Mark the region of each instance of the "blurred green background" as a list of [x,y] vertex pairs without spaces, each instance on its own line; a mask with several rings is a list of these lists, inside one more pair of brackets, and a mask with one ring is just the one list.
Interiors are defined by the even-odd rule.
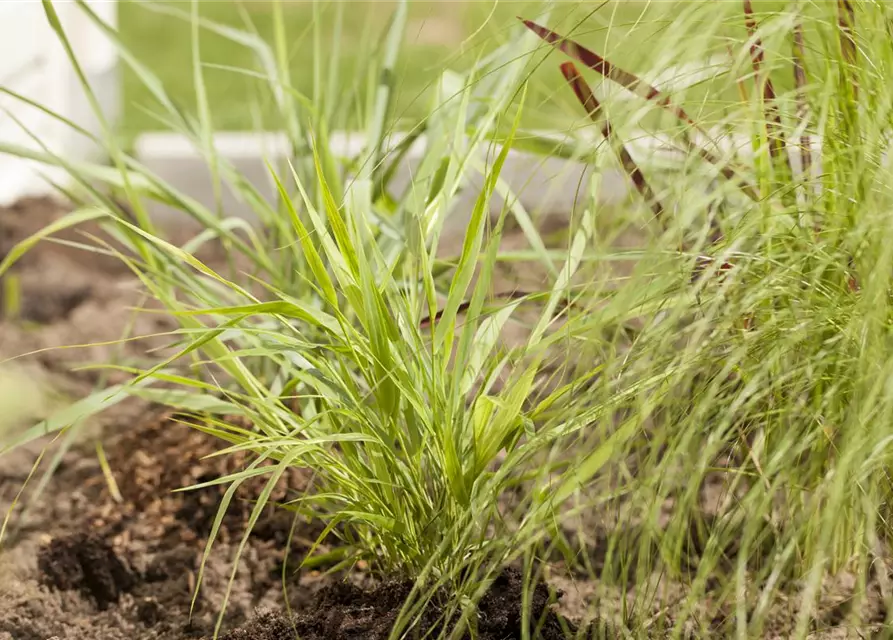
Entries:
[[[364,100],[368,78],[363,67],[387,28],[396,2],[342,2],[342,35],[339,43],[335,37],[338,9],[333,3],[283,2],[288,37],[291,41],[290,64],[295,89],[307,95],[313,94],[314,66],[319,65],[327,74],[330,56],[336,55],[340,84],[338,95],[345,99],[354,91]],[[460,58],[467,57],[473,52],[455,53],[493,8],[482,2],[411,2],[406,38],[397,76],[398,110],[412,114],[423,111],[424,90],[443,67],[460,65]],[[134,2],[123,2],[120,8],[119,22],[122,35],[134,52],[162,78],[168,91],[179,102],[194,109],[195,96],[191,58],[191,25],[181,19],[151,10]],[[220,129],[255,128],[258,106],[262,115],[267,115],[260,83],[235,71],[206,67],[205,79],[215,126]],[[202,17],[237,28],[254,30],[268,42],[272,42],[273,26],[272,2],[262,0],[241,4],[234,2],[202,2],[199,9]],[[254,52],[214,33],[203,31],[200,42],[202,60],[209,64],[256,70]],[[152,105],[143,83],[132,72],[124,76],[125,113],[123,127],[128,134],[159,128],[159,124],[143,107]],[[507,4],[496,8],[498,15],[485,27],[490,33],[506,23]],[[316,28],[324,54],[316,59],[314,36]],[[188,3],[178,3],[180,8],[188,8]]]
[[[430,89],[445,69],[463,71],[472,68],[476,61],[518,33],[518,16],[546,21],[550,27],[583,43],[628,69],[641,73],[656,62],[660,69],[681,63],[647,45],[660,37],[680,11],[691,10],[696,17],[698,6],[715,0],[605,0],[601,2],[553,2],[481,0],[410,0],[405,36],[397,68],[394,113],[400,123],[411,125],[430,111]],[[315,67],[321,72],[320,86],[325,91],[331,63],[337,70],[337,99],[343,109],[338,125],[353,128],[361,125],[367,97],[377,78],[370,75],[397,3],[392,1],[338,1],[282,0],[294,88],[308,97],[313,97]],[[119,7],[119,25],[122,38],[135,55],[161,78],[171,98],[192,112],[196,103],[192,64],[192,29],[188,19],[191,3],[136,0],[122,0]],[[214,127],[219,130],[276,129],[277,124],[262,82],[234,69],[257,70],[253,52],[217,34],[202,29],[199,44]],[[527,126],[559,129],[581,121],[580,109],[557,69],[558,58],[554,56],[533,71],[525,110]],[[272,43],[274,18],[271,0],[201,1],[197,7],[203,19],[250,32]],[[129,139],[141,132],[169,128],[152,114],[157,111],[143,82],[126,68],[123,79],[124,114],[121,133]],[[729,42],[747,40],[740,2],[728,2],[726,33],[735,40],[720,40],[706,47],[725,55]],[[725,83],[717,97],[717,87],[695,89],[689,100],[704,102],[714,99],[737,100],[735,85]],[[763,11],[776,11],[788,4],[783,0],[757,0],[752,4],[758,17]],[[543,18],[547,6],[552,14]],[[181,12],[175,17],[167,9]]]
[[[543,16],[543,2],[433,1],[410,0],[404,41],[398,65],[394,115],[411,122],[431,110],[429,90],[446,68],[461,71],[471,68],[476,60],[517,34],[518,16],[534,19]],[[347,104],[346,124],[362,123],[361,109],[376,78],[369,78],[370,61],[376,58],[397,2],[332,2],[284,1],[293,85],[299,91],[311,97],[314,89],[314,66],[321,67],[324,82],[333,55],[338,69],[338,98]],[[191,26],[186,19],[163,12],[166,5],[188,13],[189,3],[122,2],[119,11],[120,34],[134,53],[162,79],[170,96],[189,109],[195,108],[195,92],[191,62]],[[252,51],[204,29],[200,38],[201,57],[206,66],[204,75],[215,128],[225,130],[276,128],[261,82],[232,69],[257,69]],[[660,15],[672,10],[674,2],[611,2],[597,3],[553,3],[549,26],[571,32],[583,42],[628,60],[642,51],[638,44],[661,29]],[[207,20],[253,32],[272,43],[274,21],[271,1],[253,0],[242,3],[227,1],[199,3],[200,15]],[[528,108],[541,125],[549,125],[552,117],[564,113],[579,119],[578,106],[566,92],[556,91],[563,83],[554,64],[535,71],[540,98],[528,103]],[[128,70],[124,73],[124,135],[131,137],[143,131],[167,128],[152,115],[153,102],[141,80]],[[341,39],[335,38],[339,19],[341,23]]]

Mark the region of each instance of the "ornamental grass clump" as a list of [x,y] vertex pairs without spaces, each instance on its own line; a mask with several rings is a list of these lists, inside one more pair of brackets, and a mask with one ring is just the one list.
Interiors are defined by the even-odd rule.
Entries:
[[[479,597],[502,565],[519,557],[543,535],[548,508],[526,516],[527,497],[516,508],[502,508],[502,499],[548,471],[550,450],[585,422],[572,423],[567,397],[578,382],[540,391],[542,365],[556,360],[553,318],[560,315],[583,249],[581,238],[558,265],[539,238],[529,216],[499,177],[519,123],[517,117],[498,146],[492,142],[510,104],[523,102],[528,35],[491,51],[468,73],[443,71],[434,85],[431,113],[394,144],[392,102],[408,3],[399,3],[369,73],[377,79],[366,116],[365,146],[357,157],[336,158],[327,135],[344,115],[321,95],[303,96],[291,87],[286,67],[289,53],[278,3],[273,42],[202,19],[194,2],[191,12],[155,7],[192,24],[197,114],[184,113],[151,70],[131,55],[125,43],[81,1],[80,8],[115,42],[122,59],[153,94],[166,122],[189,139],[206,157],[215,185],[228,184],[253,208],[258,224],[209,209],[155,176],[117,142],[110,129],[102,141],[115,166],[74,165],[47,149],[40,153],[4,144],[3,151],[65,168],[76,187],[68,192],[84,206],[16,247],[0,267],[3,273],[33,244],[59,230],[90,220],[98,220],[117,246],[104,243],[97,249],[119,255],[163,309],[180,323],[169,355],[141,369],[104,364],[132,374],[128,383],[101,390],[18,437],[9,447],[75,424],[130,395],[170,406],[186,421],[230,444],[223,452],[251,452],[251,464],[238,472],[191,488],[228,484],[206,547],[197,588],[226,510],[242,482],[267,477],[233,562],[233,577],[248,536],[282,474],[292,466],[313,470],[313,490],[278,506],[327,523],[321,540],[334,535],[343,543],[332,553],[309,552],[304,565],[367,563],[378,574],[416,578],[424,600],[447,585],[452,593]],[[267,165],[279,199],[271,204],[214,149],[213,107],[205,99],[199,32],[204,28],[256,52],[260,75],[277,109],[292,151],[283,163]],[[543,291],[491,295],[506,217],[516,219],[535,245],[534,258],[559,277]],[[445,257],[437,249],[446,220],[474,170],[483,173],[483,187],[469,215],[459,255]],[[175,208],[201,225],[201,233],[179,245],[147,213],[151,201]],[[525,341],[511,346],[500,340],[501,330],[521,307],[540,309]],[[397,194],[392,181],[408,148],[421,139],[424,148],[409,186]],[[81,78],[79,63],[49,0],[45,12]],[[196,256],[212,243],[227,253],[218,268]],[[466,619],[471,611],[457,598],[445,615]],[[574,342],[573,321],[564,321],[562,343]],[[496,219],[489,215],[494,197],[504,203]],[[544,415],[552,416],[549,430],[538,425]],[[413,623],[411,609],[397,627]],[[100,118],[103,110],[84,84]]]
[[[799,608],[792,634],[800,637],[810,629],[824,579],[844,571],[857,575],[849,623],[863,624],[870,565],[888,562],[890,388],[890,226],[889,149],[893,98],[887,79],[892,61],[889,9],[881,3],[743,3],[691,4],[680,11],[643,69],[700,59],[724,61],[705,79],[672,96],[629,70],[625,60],[612,59],[537,21],[522,20],[563,62],[555,64],[638,197],[657,249],[628,283],[666,300],[661,314],[648,318],[625,359],[623,376],[640,383],[663,371],[614,458],[620,479],[607,472],[589,486],[596,496],[621,483],[625,492],[621,533],[609,534],[620,562],[637,570],[638,580],[657,571],[681,572],[689,586],[681,618],[700,610],[710,582],[720,578],[728,603],[717,607],[725,624],[740,634],[761,636],[778,593],[795,583]],[[661,141],[660,154],[631,153],[643,131]],[[586,77],[624,90],[600,102]]]

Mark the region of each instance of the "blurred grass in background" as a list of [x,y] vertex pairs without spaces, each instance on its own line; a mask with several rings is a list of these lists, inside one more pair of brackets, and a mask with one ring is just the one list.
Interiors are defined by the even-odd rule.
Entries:
[[[537,1],[439,0],[411,0],[407,30],[396,75],[395,114],[401,123],[411,127],[430,112],[431,88],[444,69],[463,71],[473,67],[476,61],[505,42],[520,15],[536,20],[545,5]],[[335,93],[346,109],[344,126],[354,128],[364,121],[362,110],[377,79],[366,77],[360,69],[375,68],[367,63],[370,56],[380,56],[380,42],[397,3],[386,1],[283,1],[286,31],[292,42],[290,54],[293,87],[306,96],[313,93],[315,64],[319,66],[324,79],[330,60],[314,60],[314,29],[326,54],[336,57],[340,85]],[[656,40],[680,10],[716,0],[606,1],[553,3],[550,23],[555,29],[633,70],[651,55],[647,43]],[[191,37],[189,21],[165,13],[164,8],[186,5],[152,0],[122,0],[119,10],[119,31],[131,50],[161,78],[170,96],[192,113],[196,105],[191,65]],[[267,86],[243,72],[257,68],[251,51],[205,29],[200,36],[201,58],[206,62],[205,81],[217,130],[277,129]],[[533,73],[523,126],[530,128],[563,128],[579,124],[579,107],[552,65],[543,65]],[[201,17],[220,24],[253,31],[270,43],[273,35],[273,13],[271,0],[201,2]],[[143,132],[170,128],[153,114],[158,112],[144,84],[122,64],[124,113],[120,128],[126,140]],[[689,97],[702,102],[707,116],[712,98],[726,103],[736,95],[710,96],[706,87],[699,96],[696,89]],[[758,0],[753,3],[755,14],[781,10],[784,0]],[[740,38],[745,34],[734,2],[733,18],[725,30],[730,38]],[[778,86],[782,92],[793,88],[793,79]],[[341,39],[335,36],[340,19]]]
[[[395,116],[412,124],[430,112],[431,87],[444,69],[467,70],[479,59],[505,42],[520,15],[535,18],[542,13],[543,2],[439,1],[412,0],[396,78]],[[336,93],[339,100],[352,104],[345,122],[349,127],[363,121],[360,111],[377,79],[365,77],[358,69],[369,69],[368,57],[380,55],[380,42],[396,3],[384,1],[306,2],[283,2],[287,33],[292,42],[290,54],[293,86],[304,95],[312,95],[315,64],[320,64],[324,76],[330,60],[314,60],[314,28],[326,53],[337,57],[340,83]],[[189,21],[164,13],[165,6],[185,6],[179,3],[129,1],[122,2],[119,11],[120,33],[135,54],[162,79],[169,94],[192,113],[196,105],[190,59],[191,38]],[[552,24],[597,50],[610,50],[613,57],[633,66],[643,52],[641,45],[664,28],[660,16],[672,12],[679,2],[632,2],[560,3],[552,8]],[[263,102],[262,82],[236,71],[256,68],[252,52],[216,34],[203,31],[200,42],[201,55],[206,64],[207,91],[217,130],[276,129],[270,105]],[[556,117],[567,123],[579,122],[578,106],[566,92],[560,75],[551,66],[538,69],[530,85],[538,98],[528,101],[526,125],[556,127]],[[201,17],[221,24],[254,31],[270,43],[273,35],[272,3],[266,0],[243,2],[228,1],[200,3]],[[169,128],[151,114],[157,111],[145,86],[129,69],[123,69],[123,134],[128,138],[145,131]],[[340,13],[342,32],[340,42],[335,35]]]
[[[427,85],[440,69],[473,60],[475,50],[462,42],[484,21],[493,8],[488,2],[413,2],[407,37],[415,40],[404,51],[397,76],[398,109],[414,116],[425,111],[424,94]],[[146,61],[163,80],[171,96],[192,110],[195,105],[193,78],[189,63],[191,42],[189,24],[175,17],[159,13],[133,2],[123,2],[120,9],[121,34],[141,60]],[[355,90],[363,100],[368,79],[360,76],[359,68],[366,67],[364,57],[377,48],[377,40],[386,27],[394,7],[392,2],[344,2],[343,35],[338,52],[339,76],[344,81],[337,94],[343,99]],[[313,32],[317,20],[325,51],[337,47],[334,34],[337,18],[334,3],[289,2],[285,5],[286,31],[292,40],[291,67],[295,89],[309,95],[314,83]],[[256,81],[237,72],[209,66],[206,70],[207,90],[218,128],[226,130],[253,129],[257,124],[257,112],[253,113],[258,94]],[[271,2],[258,1],[240,4],[235,2],[203,2],[199,8],[203,17],[232,27],[254,29],[268,42],[272,42],[273,22]],[[127,135],[164,127],[143,108],[152,104],[145,87],[132,72],[124,75],[125,113],[122,127]],[[203,32],[201,42],[202,58],[207,64],[251,69],[255,66],[252,52],[216,34]],[[485,29],[491,36],[512,19],[509,5],[499,5]],[[269,115],[265,105],[259,105],[264,116]]]

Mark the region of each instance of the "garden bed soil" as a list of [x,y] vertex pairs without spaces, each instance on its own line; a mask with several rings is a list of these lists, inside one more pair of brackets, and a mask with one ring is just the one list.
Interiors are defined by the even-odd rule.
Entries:
[[[229,560],[242,535],[263,481],[249,482],[238,494],[225,515],[192,618],[188,613],[202,554],[225,484],[189,493],[173,490],[239,470],[245,461],[231,456],[206,459],[218,447],[211,438],[176,421],[164,413],[148,409],[138,426],[110,438],[105,450],[113,469],[120,498],[116,500],[102,473],[85,448],[75,448],[55,476],[48,491],[57,499],[41,500],[36,510],[29,514],[3,559],[4,586],[0,591],[0,632],[16,640],[56,638],[196,638],[210,635],[228,583]],[[294,568],[323,528],[319,523],[297,521],[285,509],[267,508],[254,527],[229,598],[223,638],[293,638],[296,629],[304,639],[385,638],[413,584],[406,582],[375,583],[362,573],[326,576],[317,571],[296,573],[285,564],[288,557]],[[479,635],[484,640],[520,637],[522,582],[517,572],[506,571],[480,605]],[[309,474],[293,468],[270,498],[278,502],[306,489]],[[534,597],[534,610],[547,615],[544,639],[563,638],[556,617],[547,611],[549,591],[541,584]],[[26,475],[0,474],[0,485],[7,500],[25,480]],[[299,613],[292,620],[285,612],[282,584],[284,568],[290,607]],[[427,622],[434,627],[438,612],[430,610]]]
[[[322,524],[298,519],[287,509],[266,507],[249,537],[230,585],[231,565],[264,478],[248,481],[239,488],[221,524],[215,545],[205,564],[201,588],[192,602],[203,554],[226,484],[181,493],[176,490],[240,470],[247,463],[244,455],[211,456],[222,444],[156,407],[131,399],[93,420],[60,456],[60,464],[38,498],[33,495],[52,456],[66,442],[64,437],[42,439],[0,458],[0,510],[15,504],[0,551],[0,640],[172,640],[211,637],[224,599],[228,602],[220,633],[226,640],[282,640],[296,637],[317,640],[386,638],[412,584],[374,579],[359,567],[348,573],[327,574],[326,567],[296,571],[304,553],[322,533]],[[25,293],[17,318],[0,318],[0,361],[31,351],[31,356],[16,361],[19,373],[51,390],[56,403],[87,395],[100,379],[96,370],[71,371],[78,362],[106,362],[113,356],[137,359],[166,346],[172,323],[161,314],[133,314],[131,307],[143,304],[137,281],[117,259],[46,242],[25,257],[15,270]],[[635,595],[630,590],[599,584],[555,563],[547,577],[551,586],[565,591],[557,611],[579,621],[594,604],[614,621]],[[521,638],[521,579],[509,568],[479,604],[478,629],[482,640]],[[0,211],[0,259],[16,242],[59,216],[64,209],[51,200],[37,198]],[[823,588],[815,638],[858,637],[861,632],[845,627],[846,611],[857,581],[842,579]],[[542,621],[542,637],[551,640],[563,637],[559,618],[542,583],[533,593],[533,619]],[[282,502],[310,488],[313,479],[308,470],[292,469],[283,476],[270,499]],[[660,578],[654,614],[672,619],[673,602],[680,602],[689,587]],[[787,637],[795,621],[796,607],[783,602],[773,612],[765,637]],[[871,579],[868,607],[870,622],[884,620],[883,580]],[[710,624],[721,637],[734,621],[731,610]],[[155,335],[150,339],[113,344],[131,322],[134,335]],[[96,445],[100,431],[113,486],[99,464]],[[38,406],[16,420],[21,423],[40,418],[48,406]],[[431,606],[421,626],[436,627],[439,612]],[[107,343],[74,350],[51,347],[99,342]],[[619,637],[602,626],[589,637]],[[31,474],[35,459],[50,445],[37,473]],[[596,566],[605,549],[595,549],[591,560]],[[84,236],[70,230],[66,239],[83,241]],[[0,445],[8,434],[0,428]]]
[[[0,633],[15,640],[80,638],[123,639],[199,638],[211,635],[228,583],[231,559],[245,529],[253,504],[263,485],[262,479],[242,486],[224,517],[192,617],[190,607],[202,553],[226,485],[188,492],[173,490],[236,471],[245,463],[231,456],[205,458],[218,449],[213,439],[176,421],[164,412],[148,409],[138,425],[107,440],[106,450],[120,496],[117,500],[87,448],[75,447],[55,476],[47,497],[27,517],[2,558],[3,586],[0,590]],[[267,508],[254,527],[231,590],[224,625],[224,638],[293,638],[295,629],[303,639],[385,638],[412,586],[409,582],[376,582],[358,570],[348,576],[294,571],[304,553],[322,531],[321,523],[297,521],[286,509]],[[481,639],[520,638],[521,578],[511,570],[499,578],[480,606]],[[270,498],[279,502],[306,489],[310,474],[293,468]],[[26,479],[25,475],[0,474],[0,489],[7,500]],[[547,614],[548,590],[541,585],[534,598],[534,607]],[[562,638],[553,613],[543,638]],[[431,610],[428,620],[434,626],[438,612]],[[283,598],[283,570],[289,599]],[[293,618],[282,612],[288,608],[299,613]]]

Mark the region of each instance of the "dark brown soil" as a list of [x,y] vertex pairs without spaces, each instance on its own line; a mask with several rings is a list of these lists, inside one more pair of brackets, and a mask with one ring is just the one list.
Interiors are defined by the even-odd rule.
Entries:
[[[0,566],[12,574],[0,590],[0,639],[4,632],[15,638],[79,638],[96,625],[112,627],[98,638],[183,638],[211,633],[227,586],[234,549],[245,532],[248,516],[263,485],[261,477],[240,487],[222,523],[191,621],[189,611],[204,546],[226,484],[189,492],[173,492],[197,482],[237,471],[246,460],[228,456],[202,460],[221,446],[214,439],[169,418],[166,414],[149,411],[138,425],[106,439],[105,451],[121,498],[116,499],[88,447],[75,447],[53,479],[45,498],[17,524],[17,535],[7,545]],[[257,606],[284,606],[280,585],[283,564],[289,556],[296,566],[301,554],[322,532],[319,523],[296,523],[290,556],[285,549],[294,518],[287,510],[268,507],[261,516],[241,560],[226,617],[227,628],[243,622]],[[300,607],[312,594],[320,575],[285,573],[292,586],[291,606]],[[287,499],[306,488],[305,474],[296,469],[275,489],[273,499]],[[0,471],[0,495],[9,495],[25,478]],[[31,557],[24,564],[12,561],[17,554]]]
[[94,601],[99,610],[106,610],[110,605],[118,603],[122,594],[134,587],[135,579],[133,572],[125,565],[106,541],[95,533],[83,532],[53,539],[38,554],[38,570],[43,584],[51,589],[62,590],[76,590]]
[[[385,582],[366,591],[354,585],[337,582],[321,590],[316,600],[307,610],[291,618],[280,612],[261,611],[244,626],[224,636],[224,640],[247,640],[251,639],[290,640],[297,636],[304,640],[384,640],[388,638],[402,607],[411,594],[412,582]],[[479,604],[476,637],[480,640],[512,640],[522,638],[521,604],[523,579],[518,571],[508,568],[497,579]],[[561,627],[558,616],[550,608],[550,593],[544,584],[536,586],[531,603],[531,615],[536,636],[545,640],[562,640],[567,637]],[[420,624],[409,632],[410,637],[438,637],[443,630],[442,612],[432,605],[427,608]]]
[[[91,525],[113,537],[138,535],[166,544],[194,543],[207,537],[228,484],[218,484],[200,490],[170,493],[175,490],[216,479],[241,470],[252,460],[245,452],[209,458],[224,444],[163,414],[131,431],[122,432],[106,451],[110,464],[127,472],[117,481],[121,502],[108,498],[89,511]],[[282,548],[286,545],[293,518],[287,510],[273,508],[272,503],[285,501],[307,490],[307,474],[297,469],[288,469],[269,498],[271,502],[253,529],[251,538]],[[238,543],[257,498],[267,481],[263,476],[243,482],[226,512],[217,537],[223,543]],[[104,496],[109,492],[103,477],[92,480]],[[318,534],[323,529],[319,524],[305,532]]]
[[[41,505],[7,549],[8,555],[29,551],[38,539],[35,563],[20,567],[8,594],[0,588],[0,639],[4,632],[15,638],[82,638],[88,629],[111,627],[96,638],[168,639],[207,636],[212,632],[228,576],[231,552],[242,536],[253,502],[263,486],[262,480],[241,486],[222,524],[207,576],[191,620],[189,610],[203,548],[226,484],[184,493],[173,490],[236,471],[246,461],[232,456],[206,458],[218,448],[214,439],[175,421],[163,413],[149,411],[139,426],[109,438],[105,449],[122,499],[115,500],[97,464],[87,463],[88,450],[76,449],[50,484],[64,504]],[[259,520],[242,561],[225,620],[226,638],[293,638],[294,629],[306,640],[386,638],[413,585],[409,582],[375,583],[361,574],[327,578],[317,573],[297,574],[286,570],[291,608],[299,613],[292,619],[285,616],[280,580],[285,561],[296,567],[307,547],[322,533],[319,523],[297,522],[290,552],[285,550],[294,519],[285,509],[268,508]],[[521,637],[522,577],[514,570],[504,572],[479,604],[478,636],[484,640]],[[541,583],[533,592],[532,609],[544,640],[564,638],[558,618],[550,606],[549,590]],[[307,474],[295,469],[274,492],[274,499],[286,500],[307,488]],[[438,630],[441,612],[434,605],[427,609],[419,632]],[[0,471],[0,490],[17,481]],[[267,611],[250,618],[258,606]]]

